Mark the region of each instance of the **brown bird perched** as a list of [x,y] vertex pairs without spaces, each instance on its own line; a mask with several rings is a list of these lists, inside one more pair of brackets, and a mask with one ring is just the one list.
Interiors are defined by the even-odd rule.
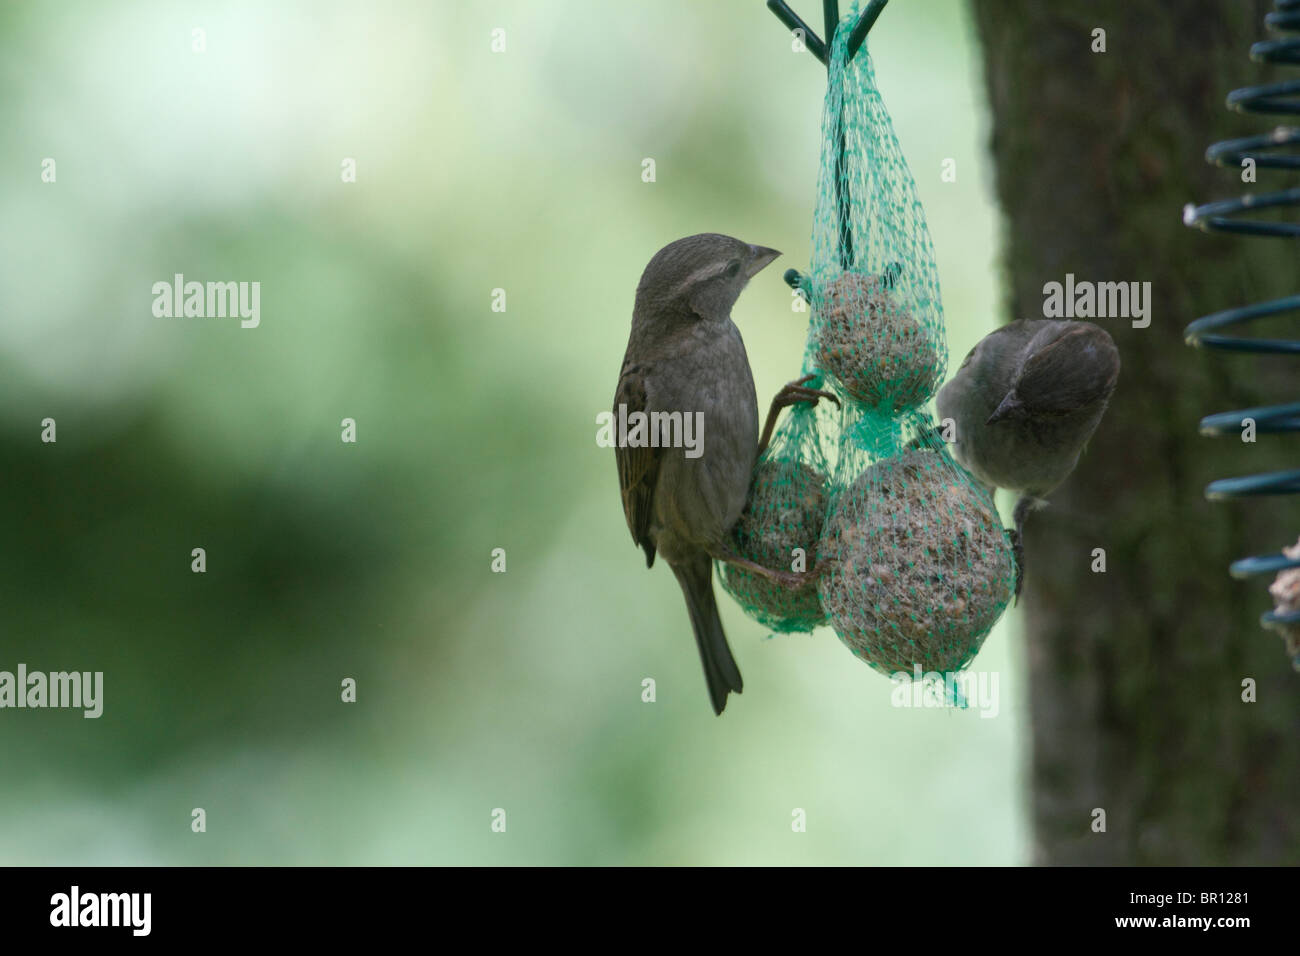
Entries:
[[[720,234],[699,234],[672,242],[650,259],[637,288],[630,336],[614,400],[614,418],[631,421],[639,411],[651,422],[648,432],[631,429],[615,443],[624,513],[635,543],[645,551],[648,568],[658,552],[668,563],[683,590],[715,713],[722,713],[729,692],[741,693],[744,684],[723,632],[712,586],[713,558],[741,565],[794,588],[802,582],[797,574],[766,569],[736,556],[729,546],[729,534],[743,510],[759,448],[758,411],[755,388],[741,334],[729,317],[732,307],[749,280],[781,253]],[[816,401],[823,393],[802,387],[802,382],[787,385],[773,402],[771,414],[796,401]],[[679,440],[694,427],[694,447]]]
[[955,425],[954,455],[962,465],[984,484],[1010,489],[1021,495],[1014,512],[1018,572],[1016,595],[1020,593],[1021,531],[1027,514],[1073,471],[1084,447],[1103,416],[1118,379],[1121,359],[1110,335],[1097,325],[1081,321],[1019,320],[1001,327],[983,338],[966,357],[955,376],[939,392],[936,401],[940,419],[952,419]]

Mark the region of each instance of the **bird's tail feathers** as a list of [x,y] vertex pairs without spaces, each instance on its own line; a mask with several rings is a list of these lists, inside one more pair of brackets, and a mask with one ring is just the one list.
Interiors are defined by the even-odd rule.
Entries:
[[701,555],[688,563],[670,565],[683,590],[706,678],[711,701],[716,714],[722,714],[729,692],[742,693],[743,681],[726,639],[719,616],[712,585],[712,563],[707,555]]

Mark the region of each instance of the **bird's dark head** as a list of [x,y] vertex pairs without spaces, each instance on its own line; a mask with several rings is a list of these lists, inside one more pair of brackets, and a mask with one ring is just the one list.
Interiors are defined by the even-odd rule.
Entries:
[[707,233],[690,236],[671,243],[656,253],[645,269],[637,290],[637,311],[672,311],[708,319],[725,318],[750,279],[781,254],[776,250],[750,244],[722,234]]
[[1012,390],[989,422],[1028,414],[1038,416],[1091,415],[1100,408],[1104,408],[1116,386],[1120,368],[1119,354],[1110,335],[1096,324],[1079,321],[1043,321],[1023,353]]

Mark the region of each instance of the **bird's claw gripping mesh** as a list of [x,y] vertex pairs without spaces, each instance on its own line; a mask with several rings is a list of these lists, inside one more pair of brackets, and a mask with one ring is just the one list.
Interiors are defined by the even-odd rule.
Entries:
[[[832,465],[827,438],[834,430],[833,405],[799,403],[791,408],[756,465],[746,506],[734,531],[732,546],[740,556],[765,567],[803,575],[805,583],[796,589],[735,565],[719,564],[722,585],[755,620],[774,631],[785,633],[809,632],[826,621],[816,587],[816,554],[829,503]],[[805,384],[820,389],[819,377]]]

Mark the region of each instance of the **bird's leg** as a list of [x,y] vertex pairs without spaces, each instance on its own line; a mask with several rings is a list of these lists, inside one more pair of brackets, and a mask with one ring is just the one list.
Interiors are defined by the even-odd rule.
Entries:
[[[935,445],[944,446],[948,444],[943,435],[943,430],[941,426],[935,425],[924,429],[906,445],[908,450],[919,451]],[[990,498],[992,498],[992,491],[990,490]]]
[[799,590],[818,578],[820,572],[815,568],[810,572],[783,571],[767,568],[743,557],[726,548],[723,548],[712,554],[714,558],[736,567],[750,571],[792,590]]
[[1013,548],[1013,557],[1015,564],[1015,572],[1014,601],[1017,606],[1023,583],[1023,572],[1024,552],[1022,536],[1020,529],[1015,527],[1009,533]]
[[1011,533],[1016,571],[1016,577],[1014,595],[1017,605],[1023,586],[1024,550],[1023,543],[1023,528],[1027,515],[1037,505],[1037,501],[1029,495],[1019,497],[1013,513],[1014,529]]
[[839,404],[839,400],[833,393],[804,387],[804,384],[815,377],[815,372],[789,383],[780,389],[772,401],[758,447],[758,456],[762,455],[770,441],[781,409],[802,402],[816,404],[820,398],[826,398]]

